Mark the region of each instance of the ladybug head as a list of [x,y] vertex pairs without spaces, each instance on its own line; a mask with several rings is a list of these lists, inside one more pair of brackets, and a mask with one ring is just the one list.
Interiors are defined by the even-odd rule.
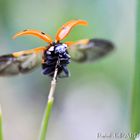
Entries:
[[58,44],[56,45],[55,46],[55,53],[57,53],[61,54],[65,53],[67,49],[67,45],[65,44]]

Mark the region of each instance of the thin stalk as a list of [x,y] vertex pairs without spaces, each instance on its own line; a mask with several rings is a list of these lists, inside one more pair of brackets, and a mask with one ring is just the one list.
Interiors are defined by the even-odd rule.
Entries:
[[3,140],[3,136],[2,123],[2,118],[1,105],[0,108],[0,140]]
[[132,108],[131,117],[131,132],[136,134],[140,133],[140,0],[137,0],[137,10],[136,14],[137,12],[136,19],[136,49],[135,54],[136,52],[135,56],[136,55],[135,59],[135,63],[134,80],[133,84],[132,99],[132,106],[131,110]]
[[39,140],[45,140],[46,139],[48,124],[49,120],[53,104],[54,100],[54,97],[53,96],[56,88],[57,76],[58,71],[57,64],[56,66],[53,78],[51,82],[51,86],[48,98],[48,101],[45,108],[44,119],[43,117],[42,124],[40,134]]

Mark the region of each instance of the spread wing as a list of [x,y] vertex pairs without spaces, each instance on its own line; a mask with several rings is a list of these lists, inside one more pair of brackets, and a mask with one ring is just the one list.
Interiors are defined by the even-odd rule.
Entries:
[[46,47],[39,47],[41,48],[36,48],[31,50],[16,52],[16,53],[4,55],[0,56],[0,76],[11,76],[19,74],[23,74],[27,73],[31,71],[37,67],[41,64],[42,56],[41,54],[45,48]]
[[100,39],[84,39],[86,40],[81,40],[75,43],[73,43],[68,47],[68,51],[71,57],[71,59],[77,62],[87,62],[94,61],[101,58],[106,55],[110,53],[114,48],[114,46],[112,42],[106,40]]

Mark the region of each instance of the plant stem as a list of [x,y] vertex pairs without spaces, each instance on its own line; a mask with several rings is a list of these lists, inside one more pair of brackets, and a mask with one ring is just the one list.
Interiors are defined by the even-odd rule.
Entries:
[[137,0],[137,10],[136,14],[137,12],[136,18],[137,22],[136,20],[136,49],[135,54],[136,52],[135,63],[134,80],[133,84],[132,99],[132,106],[131,110],[132,108],[131,117],[131,131],[134,133],[138,133],[136,134],[140,133],[140,0]]
[[2,123],[2,118],[1,105],[0,108],[0,140],[3,140],[3,136]]
[[53,78],[51,82],[51,86],[48,98],[48,100],[47,104],[45,108],[44,119],[43,117],[42,123],[40,135],[39,140],[45,140],[46,139],[48,124],[49,120],[53,104],[54,100],[54,97],[53,96],[55,91],[57,79],[58,68],[56,67]]

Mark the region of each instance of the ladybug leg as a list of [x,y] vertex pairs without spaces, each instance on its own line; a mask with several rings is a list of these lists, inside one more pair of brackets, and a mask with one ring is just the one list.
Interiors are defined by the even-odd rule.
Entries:
[[63,65],[62,68],[63,72],[60,73],[59,78],[65,78],[70,77],[70,73],[66,65]]

